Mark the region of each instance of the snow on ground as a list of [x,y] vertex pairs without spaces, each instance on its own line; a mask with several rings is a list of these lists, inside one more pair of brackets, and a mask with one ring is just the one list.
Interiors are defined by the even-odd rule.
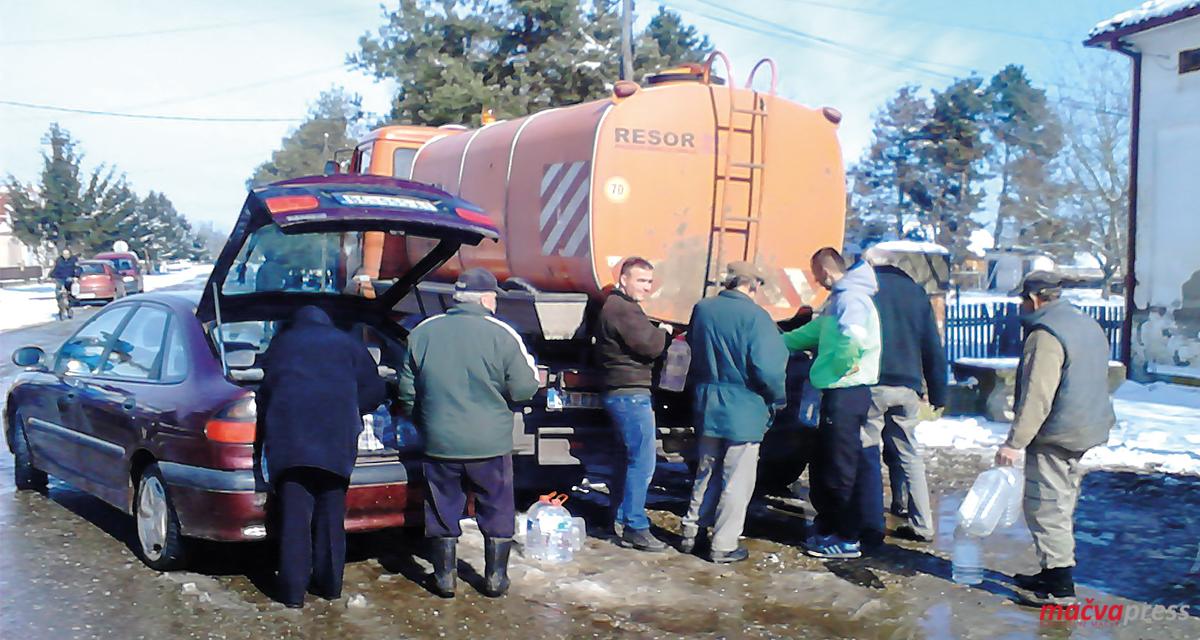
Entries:
[[[1176,473],[1200,474],[1200,389],[1162,383],[1144,385],[1126,381],[1115,394],[1114,405],[1118,421],[1111,433],[1108,444],[1091,450],[1082,460],[1086,466],[1108,468],[1128,468]],[[918,425],[916,435],[919,442],[928,447],[964,450],[993,449],[1003,442],[1009,430],[1010,424],[993,422],[979,417],[944,417]]]
[[[1017,304],[1021,302],[1019,297],[1006,295],[1001,292],[991,291],[963,291],[957,295],[953,291],[947,296],[947,303],[951,305],[1000,304],[1008,303]],[[1079,306],[1125,306],[1125,298],[1120,295],[1112,295],[1105,298],[1101,289],[1090,289],[1068,288],[1063,291],[1063,297]]]
[[[55,299],[55,285],[51,282],[45,282],[0,288],[0,330],[7,330],[54,321],[57,314],[57,305]],[[213,265],[192,265],[187,268],[163,274],[144,275],[145,291],[151,291],[184,283],[196,278],[207,276],[211,271]]]

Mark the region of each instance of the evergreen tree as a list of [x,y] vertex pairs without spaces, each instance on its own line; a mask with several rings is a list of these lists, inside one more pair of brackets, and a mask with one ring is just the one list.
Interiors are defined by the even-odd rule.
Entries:
[[967,253],[970,235],[980,225],[974,217],[980,208],[985,195],[982,183],[987,179],[986,164],[990,147],[984,138],[988,107],[982,79],[977,76],[958,80],[942,91],[934,93],[931,113],[920,135],[926,142],[917,151],[922,171],[907,192],[922,212],[922,220],[932,231],[932,240],[949,248],[955,259],[961,260]]
[[994,235],[999,247],[1017,244],[1038,246],[1039,239],[1048,240],[1053,231],[1047,224],[1063,191],[1054,181],[1052,164],[1063,147],[1063,130],[1058,116],[1050,107],[1044,90],[1033,87],[1021,66],[1008,65],[993,77],[988,88],[990,103],[989,127],[993,144],[992,166],[1000,180]]
[[921,180],[920,149],[928,143],[924,129],[930,117],[931,109],[928,101],[920,96],[918,86],[904,86],[875,116],[872,144],[865,151],[861,160],[852,167],[849,173],[851,216],[861,237],[853,238],[859,243],[867,239],[899,238],[905,235],[906,227],[917,221],[919,212],[908,195]]
[[247,183],[248,188],[290,178],[319,174],[323,171],[325,161],[332,159],[332,153],[338,150],[353,147],[356,143],[353,125],[362,118],[361,99],[338,87],[321,93],[311,108],[307,119],[282,140],[280,148],[273,153],[270,160],[258,166]]
[[[397,11],[385,13],[386,23],[375,33],[360,37],[360,50],[348,59],[377,78],[397,81],[398,87],[390,120],[423,125],[460,124],[478,126],[483,109],[491,109],[497,118],[517,117],[549,107],[586,101],[607,95],[619,66],[619,3],[613,0],[509,0],[498,2],[451,0],[402,0]],[[643,34],[636,37],[635,77],[660,67],[701,58],[710,44],[672,13],[661,9]]]

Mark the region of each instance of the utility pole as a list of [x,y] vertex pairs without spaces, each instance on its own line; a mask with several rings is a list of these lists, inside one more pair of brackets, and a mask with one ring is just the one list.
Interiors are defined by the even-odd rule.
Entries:
[[621,69],[620,78],[623,80],[633,80],[632,30],[633,12],[632,8],[633,0],[622,0],[622,11],[621,20],[622,24],[621,33]]

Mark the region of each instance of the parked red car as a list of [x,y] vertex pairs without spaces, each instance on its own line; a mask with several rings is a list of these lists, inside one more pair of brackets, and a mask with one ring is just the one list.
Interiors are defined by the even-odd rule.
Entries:
[[108,260],[85,260],[78,263],[79,274],[71,288],[70,294],[70,304],[74,306],[87,302],[98,301],[113,301],[124,297],[127,293],[127,288],[120,275]]
[[[23,490],[45,488],[49,473],[135,516],[140,555],[150,567],[165,571],[183,564],[187,537],[237,542],[265,537],[267,488],[255,451],[256,423],[255,390],[262,379],[261,358],[280,325],[302,305],[319,305],[337,324],[365,342],[381,364],[381,376],[394,375],[405,357],[404,332],[393,309],[402,297],[464,245],[498,237],[497,231],[476,208],[446,193],[419,184],[370,176],[323,176],[282,182],[251,192],[199,302],[167,293],[151,293],[120,300],[96,314],[51,356],[34,346],[15,351],[13,361],[24,369],[9,392],[4,424],[7,443],[14,456],[16,486]],[[378,447],[367,438],[369,450],[360,450],[347,498],[346,529],[360,531],[399,526],[421,510],[421,492],[409,484],[418,450],[409,446]],[[354,294],[353,277],[362,262],[363,237],[368,231],[431,239],[428,256],[394,280],[377,282],[373,299]]]
[[105,260],[111,263],[121,277],[129,294],[144,292],[144,279],[140,263],[136,254],[129,252],[105,252],[96,254],[92,259],[97,260]]

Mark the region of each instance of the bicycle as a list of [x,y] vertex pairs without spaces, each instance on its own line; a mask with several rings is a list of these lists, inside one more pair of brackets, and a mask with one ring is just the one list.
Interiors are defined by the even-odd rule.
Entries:
[[60,321],[73,318],[73,305],[71,299],[70,287],[73,280],[59,281],[56,284],[56,300],[58,312],[58,318]]

